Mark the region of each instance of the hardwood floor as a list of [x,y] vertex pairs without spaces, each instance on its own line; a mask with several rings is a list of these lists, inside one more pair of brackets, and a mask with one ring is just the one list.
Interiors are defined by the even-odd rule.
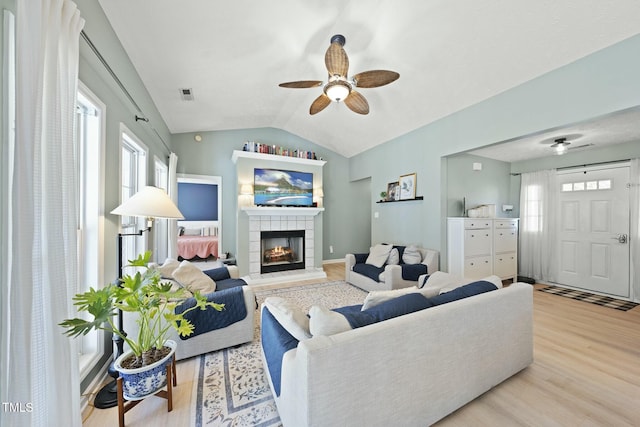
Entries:
[[[436,426],[640,426],[640,307],[624,312],[541,292],[534,292],[534,361],[532,365],[437,423]],[[186,427],[190,425],[191,400],[197,357],[177,363],[178,386],[174,388],[173,411],[166,413],[166,400],[156,397],[148,398],[125,415],[126,426]],[[102,410],[89,408],[83,425],[88,427],[117,426],[117,408]],[[344,263],[324,265],[328,281],[344,280]],[[497,325],[497,333],[510,325]]]

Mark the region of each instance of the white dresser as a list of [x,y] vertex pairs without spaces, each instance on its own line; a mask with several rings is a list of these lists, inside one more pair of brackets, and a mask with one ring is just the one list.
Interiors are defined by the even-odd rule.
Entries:
[[450,273],[461,275],[465,277],[479,279],[495,274],[504,280],[509,279],[517,280],[518,218],[464,218],[452,217],[448,219],[447,233],[448,245],[447,249],[448,257],[448,269]]

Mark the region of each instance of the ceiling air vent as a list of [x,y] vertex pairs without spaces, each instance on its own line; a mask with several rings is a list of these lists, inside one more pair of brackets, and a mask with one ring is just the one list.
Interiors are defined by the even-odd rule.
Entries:
[[193,101],[194,99],[193,93],[191,88],[181,88],[179,90],[181,98],[184,101]]

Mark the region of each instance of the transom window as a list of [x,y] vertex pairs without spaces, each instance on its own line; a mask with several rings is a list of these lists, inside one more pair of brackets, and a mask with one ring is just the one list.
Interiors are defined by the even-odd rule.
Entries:
[[562,192],[592,191],[597,190],[610,190],[612,187],[612,182],[609,178],[604,180],[583,181],[567,183],[563,183],[561,189]]

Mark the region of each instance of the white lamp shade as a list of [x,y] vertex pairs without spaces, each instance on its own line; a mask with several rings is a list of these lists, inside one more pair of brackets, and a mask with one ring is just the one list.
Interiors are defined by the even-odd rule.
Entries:
[[316,188],[313,190],[314,196],[322,198],[323,197],[324,197],[323,189],[321,188]]
[[175,204],[163,189],[151,186],[146,186],[111,212],[113,214],[124,216],[132,216],[152,218],[185,219]]

